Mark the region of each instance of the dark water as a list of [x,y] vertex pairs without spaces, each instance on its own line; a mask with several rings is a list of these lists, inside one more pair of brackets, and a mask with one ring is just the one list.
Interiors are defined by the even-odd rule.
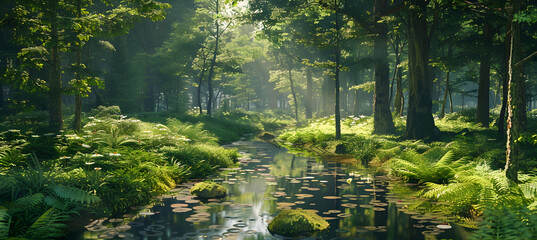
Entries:
[[199,202],[189,194],[189,185],[184,185],[172,190],[172,194],[162,197],[162,201],[153,206],[147,206],[136,216],[127,215],[122,218],[97,221],[87,226],[88,231],[84,232],[80,239],[244,239],[277,239],[267,229],[268,223],[280,209],[291,208],[311,209],[327,219],[330,224],[330,229],[310,237],[310,239],[457,239],[465,239],[468,234],[460,227],[451,223],[452,229],[442,230],[437,225],[445,225],[445,219],[441,216],[411,212],[406,207],[411,204],[408,200],[401,200],[389,190],[393,187],[386,177],[373,177],[367,170],[352,166],[291,154],[284,148],[278,148],[263,142],[242,141],[234,143],[232,147],[238,148],[244,156],[240,161],[240,169],[229,169],[223,173],[221,178],[214,179],[228,189],[228,196],[220,200],[211,200],[206,203]]

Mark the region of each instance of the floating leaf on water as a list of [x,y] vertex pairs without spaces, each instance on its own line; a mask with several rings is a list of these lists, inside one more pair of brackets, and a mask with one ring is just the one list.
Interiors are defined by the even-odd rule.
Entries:
[[342,197],[349,198],[356,198],[357,196],[358,195],[348,194],[344,194],[346,195],[342,195]]
[[340,199],[342,198],[338,196],[323,196],[323,199],[331,200]]
[[352,208],[354,208],[359,205],[352,203],[345,203],[340,205],[343,207]]
[[361,204],[363,205],[359,205],[359,207],[364,208],[372,208],[375,206],[368,204]]
[[330,210],[327,212],[332,213],[337,213],[335,214],[340,213],[342,212],[339,210]]
[[255,234],[258,232],[255,230],[249,230],[244,233],[246,234]]
[[108,220],[110,223],[114,223],[123,222],[123,219],[121,218],[113,218]]
[[295,194],[296,197],[306,198],[310,198],[315,196],[311,194],[310,194]]
[[185,203],[199,203],[199,200],[191,199],[189,200],[185,200]]
[[435,226],[440,229],[447,230],[447,229],[451,229],[453,227],[450,225],[445,224],[442,224]]
[[277,204],[278,206],[287,207],[293,206],[297,205],[295,203],[283,202],[278,202]]
[[305,202],[303,201],[296,201],[293,203],[298,204],[305,204]]
[[188,204],[178,203],[174,204],[171,204],[170,207],[173,208],[179,208],[188,207]]
[[239,228],[243,228],[249,226],[247,224],[243,223],[236,223],[238,224],[234,224],[233,227]]
[[109,228],[103,225],[98,225],[91,227],[87,228],[88,231],[94,232],[98,232],[103,231],[109,229]]
[[425,226],[426,225],[418,224],[414,224],[413,227],[416,228],[424,228]]
[[373,210],[376,211],[385,211],[386,209],[387,208],[374,207]]
[[203,222],[210,221],[210,219],[208,218],[204,218],[188,217],[190,218],[186,218],[185,221],[190,222]]
[[181,213],[188,212],[192,210],[192,208],[175,208],[171,210],[173,211],[171,212],[177,213]]
[[365,226],[364,229],[372,231],[372,230],[376,230],[378,228],[374,226]]
[[207,212],[199,212],[201,213],[194,214],[189,217],[203,218],[206,218],[211,216],[211,214]]
[[371,204],[379,207],[384,207],[389,205],[387,203],[373,202],[375,203],[371,203]]
[[195,210],[207,210],[212,208],[208,206],[200,205],[201,206],[196,206],[192,208]]
[[336,220],[340,218],[335,217],[321,217],[324,219],[328,221],[331,220]]
[[352,216],[351,214],[345,213],[341,213],[337,215],[337,217],[342,218],[344,218]]
[[155,215],[155,212],[141,212],[140,215],[144,216],[148,216]]
[[224,225],[211,225],[207,228],[212,229],[225,229],[228,227]]
[[309,191],[318,191],[321,189],[319,188],[308,188]]

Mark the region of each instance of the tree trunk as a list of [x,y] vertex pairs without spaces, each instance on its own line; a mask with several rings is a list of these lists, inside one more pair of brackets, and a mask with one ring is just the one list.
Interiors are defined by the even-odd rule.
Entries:
[[[80,94],[76,94],[75,97],[75,116],[73,124],[73,129],[74,127],[75,132],[79,133],[81,130],[81,124],[82,98]],[[77,72],[76,73],[76,81],[81,81],[80,70],[81,72],[81,65],[82,45],[82,41],[78,42],[76,57]],[[77,0],[77,17],[80,18],[81,16],[81,0]]]
[[402,83],[402,72],[401,68],[398,68],[397,73],[397,85],[395,99],[394,105],[395,107],[396,116],[401,117],[399,116],[403,116],[404,104],[404,99]]
[[435,139],[438,135],[438,130],[434,123],[434,119],[432,115],[432,102],[431,98],[432,82],[429,78],[428,69],[428,62],[429,40],[427,35],[426,2],[418,0],[410,0],[411,6],[409,8],[409,77],[410,81],[409,88],[409,101],[407,121],[405,133],[405,138],[410,139]]
[[306,100],[305,109],[306,119],[308,119],[312,118],[312,109],[313,103],[312,105],[313,99],[313,90],[312,69],[309,67],[307,67],[306,72],[306,78],[307,84],[306,89],[307,87]]
[[380,15],[386,8],[386,0],[375,0],[375,27],[376,35],[374,39],[374,44],[373,48],[374,53],[375,71],[374,77],[375,81],[374,108],[374,133],[381,134],[392,133],[395,129],[392,116],[390,110],[389,89],[389,68],[387,48],[388,48],[387,43],[387,24],[384,22],[380,23],[381,19]]
[[[207,80],[208,86],[208,92],[209,94],[207,102],[207,115],[211,116],[212,112],[212,103],[214,96],[213,88],[212,84],[212,80],[214,73],[214,68],[216,64],[217,57],[219,44],[220,30],[219,21],[218,23],[218,18],[216,18],[215,23],[216,31],[215,42],[215,46],[211,63]],[[216,15],[219,15],[219,0],[216,1]]]
[[335,21],[336,33],[335,56],[335,64],[336,62],[335,71],[335,140],[341,140],[341,127],[340,118],[341,120],[340,111],[340,101],[339,97],[340,89],[340,59],[341,55],[340,44],[340,33],[339,10],[339,4],[338,0],[334,0],[335,4]]
[[445,89],[442,106],[441,111],[440,118],[443,118],[445,115],[445,110],[448,94],[450,90],[449,80],[450,78],[450,72],[449,69],[446,73],[446,82]]
[[63,126],[62,106],[61,93],[62,82],[61,75],[61,65],[59,45],[59,40],[57,24],[57,15],[56,11],[58,2],[53,0],[49,0],[50,9],[52,21],[51,34],[50,76],[49,87],[49,130],[53,132],[58,132]]
[[288,70],[290,85],[291,92],[293,97],[294,105],[295,119],[298,125],[299,120],[298,113],[298,103],[294,88],[294,85],[292,75],[292,59],[289,57],[290,62],[289,60]]
[[491,27],[488,22],[488,18],[485,18],[485,22],[483,28],[483,44],[479,75],[478,99],[477,108],[477,114],[476,118],[477,122],[482,124],[484,127],[489,128],[489,102],[490,80],[490,72],[491,56],[490,52],[488,48],[491,44],[493,35]]
[[525,126],[525,120],[526,110],[524,78],[523,73],[523,68],[522,64],[516,64],[522,59],[521,55],[520,40],[520,25],[517,21],[513,20],[513,16],[521,10],[522,0],[512,0],[511,27],[511,40],[508,70],[508,114],[507,126],[506,161],[505,169],[507,178],[514,182],[518,182],[518,169],[520,158],[520,147],[518,141],[519,137]]
[[206,69],[205,68],[205,61],[206,59],[204,57],[203,63],[202,70],[199,77],[198,81],[197,94],[197,102],[199,110],[199,114],[201,115],[203,114],[202,103],[201,91],[203,78]]

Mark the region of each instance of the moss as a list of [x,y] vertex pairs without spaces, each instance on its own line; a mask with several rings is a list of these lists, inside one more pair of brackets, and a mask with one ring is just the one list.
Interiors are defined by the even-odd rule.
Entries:
[[191,194],[195,195],[200,198],[218,198],[226,196],[226,189],[222,186],[214,182],[206,181],[207,182],[202,182],[198,183],[191,188]]
[[268,229],[271,233],[286,236],[290,236],[305,235],[310,234],[315,231],[320,231],[325,229],[329,227],[329,223],[321,217],[315,213],[311,211],[297,209],[291,210],[283,210],[272,220],[268,226]]

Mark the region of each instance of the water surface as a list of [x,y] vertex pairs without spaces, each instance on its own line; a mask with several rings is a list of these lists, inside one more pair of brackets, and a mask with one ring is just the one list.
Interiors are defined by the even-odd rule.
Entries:
[[214,180],[228,189],[228,196],[222,199],[211,199],[203,204],[188,193],[190,184],[180,185],[155,205],[146,207],[137,215],[127,215],[122,218],[96,221],[87,226],[88,231],[84,232],[80,239],[190,239],[277,239],[281,236],[273,236],[267,229],[268,222],[282,209],[310,209],[326,219],[331,224],[329,229],[309,237],[311,239],[445,239],[464,239],[467,233],[455,224],[450,224],[453,228],[444,230],[439,228],[448,224],[442,216],[408,211],[409,200],[401,199],[390,191],[392,185],[389,179],[383,176],[374,176],[366,169],[350,165],[327,161],[322,161],[296,154],[289,153],[285,148],[279,148],[268,143],[253,141],[239,141],[230,146],[238,149],[244,155],[240,160],[240,167],[235,169],[223,169],[222,175]]

